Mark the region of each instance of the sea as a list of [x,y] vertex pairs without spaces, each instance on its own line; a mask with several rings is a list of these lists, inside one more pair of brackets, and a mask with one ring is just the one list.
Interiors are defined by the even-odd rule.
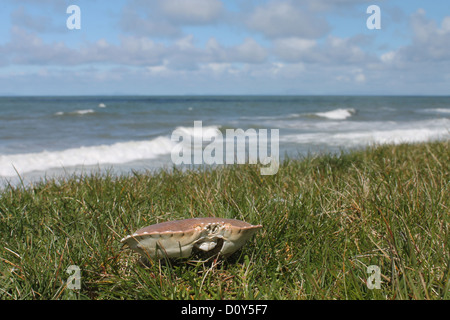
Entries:
[[294,158],[312,154],[333,153],[387,143],[410,143],[450,139],[450,97],[442,96],[72,96],[40,96],[36,97],[0,97],[0,185],[31,184],[44,179],[96,172],[107,172],[122,175],[175,167],[171,153],[180,140],[174,142],[173,135],[175,131],[194,137],[198,132],[194,128],[194,123],[201,120],[203,144],[212,141],[211,135],[226,136],[227,129],[253,129],[257,132],[278,130],[278,143],[280,162],[285,157]]

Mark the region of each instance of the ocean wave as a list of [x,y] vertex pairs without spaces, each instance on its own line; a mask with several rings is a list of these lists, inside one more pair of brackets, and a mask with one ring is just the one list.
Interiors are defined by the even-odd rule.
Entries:
[[0,155],[0,176],[6,177],[17,176],[17,173],[22,174],[34,171],[43,171],[54,168],[65,168],[77,166],[83,166],[109,164],[118,164],[147,159],[153,159],[161,155],[170,154],[174,144],[169,138],[160,136],[152,140],[146,141],[133,141],[116,143],[111,145],[103,145],[74,148],[58,151],[46,151],[35,153],[22,154]]
[[193,138],[201,138],[207,140],[211,140],[211,138],[216,137],[220,135],[220,126],[202,126],[201,129],[193,127],[186,127],[180,126],[175,129],[175,133],[176,132],[181,135],[186,136],[190,136]]
[[330,133],[324,132],[287,135],[279,138],[281,142],[291,142],[303,144],[323,144],[333,146],[341,146],[345,147],[375,144],[385,144],[414,143],[445,139],[450,139],[450,133],[449,129],[441,128],[442,129],[420,128],[416,129],[403,129],[381,130],[350,132]]
[[427,109],[422,109],[421,112],[430,113],[439,113],[450,114],[450,107],[449,109],[443,108],[429,108]]
[[66,114],[71,115],[83,115],[88,114],[95,113],[95,110],[91,109],[87,109],[83,110],[78,110],[70,112],[57,112],[53,115],[59,116],[66,115]]
[[352,108],[347,109],[343,109],[339,108],[341,109],[337,109],[325,112],[318,112],[313,114],[320,117],[322,117],[334,120],[344,120],[350,117],[356,113],[356,110]]
[[259,120],[263,121],[278,120],[290,120],[314,118],[321,117],[319,118],[324,118],[332,120],[344,120],[350,117],[356,113],[355,109],[349,108],[351,109],[337,109],[329,111],[324,112],[308,113],[294,113],[277,115],[267,116],[260,116],[252,117],[248,116],[240,117],[240,120]]

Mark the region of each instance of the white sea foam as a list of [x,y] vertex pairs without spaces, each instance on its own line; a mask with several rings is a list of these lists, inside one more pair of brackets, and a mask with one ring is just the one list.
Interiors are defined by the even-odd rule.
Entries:
[[354,109],[350,108],[348,109],[337,109],[325,112],[318,112],[314,114],[318,116],[334,120],[344,120],[352,116],[357,111]]
[[74,148],[58,151],[46,151],[35,153],[22,154],[0,155],[0,176],[6,177],[17,176],[17,173],[22,174],[34,171],[43,171],[54,168],[65,168],[77,166],[83,166],[107,164],[118,164],[147,159],[154,159],[160,155],[169,154],[175,144],[169,138],[163,137],[158,137],[148,141],[133,141],[116,143],[111,145],[104,145]]
[[430,141],[450,138],[450,123],[447,122],[447,126],[428,127],[404,128],[400,129],[382,130],[353,131],[347,132],[326,132],[308,133],[287,135],[279,138],[284,142],[293,142],[303,144],[321,144],[333,146],[341,146],[345,147],[375,144],[382,144],[391,143],[395,144],[404,143],[413,143]]
[[329,111],[324,112],[308,113],[295,113],[265,116],[244,116],[239,118],[242,120],[263,120],[261,121],[270,120],[270,121],[277,120],[293,120],[299,118],[304,118],[319,117],[334,120],[344,120],[350,117],[356,113],[356,110],[352,108],[346,109],[337,109]]
[[55,115],[57,116],[61,116],[66,114],[75,115],[82,115],[94,113],[96,112],[92,109],[85,109],[83,110],[78,110],[70,112],[56,112]]
[[106,108],[106,105],[103,103],[101,103],[97,106],[100,108]]
[[439,113],[450,114],[450,107],[449,109],[443,108],[429,108],[427,109],[420,110],[423,112],[430,113]]
[[94,113],[96,112],[92,109],[87,109],[85,110],[78,110],[71,113],[74,114],[83,115],[86,114]]

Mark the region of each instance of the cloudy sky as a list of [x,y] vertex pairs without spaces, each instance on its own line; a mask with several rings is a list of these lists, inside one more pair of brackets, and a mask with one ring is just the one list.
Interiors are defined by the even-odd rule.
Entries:
[[[450,7],[447,0],[386,0],[376,1],[354,0],[116,0],[3,0],[0,15],[0,95],[111,95],[126,94],[149,95],[224,94],[397,94],[450,95]],[[381,8],[381,29],[368,30],[366,22],[370,15],[365,11],[373,3]],[[68,30],[66,22],[70,15],[66,11],[71,4],[79,6],[81,13],[81,29]]]

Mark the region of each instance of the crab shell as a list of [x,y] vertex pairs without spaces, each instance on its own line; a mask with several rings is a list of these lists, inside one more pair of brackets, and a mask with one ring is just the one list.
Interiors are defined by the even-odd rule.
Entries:
[[[193,247],[207,252],[215,249],[221,255],[226,256],[230,255],[239,249],[262,225],[252,225],[246,222],[234,219],[227,219],[211,217],[204,218],[195,218],[165,222],[148,226],[138,230],[134,233],[125,237],[121,241],[125,245],[144,256],[159,259],[166,257],[171,258],[185,258],[191,255]],[[221,249],[218,250],[221,243]]]

